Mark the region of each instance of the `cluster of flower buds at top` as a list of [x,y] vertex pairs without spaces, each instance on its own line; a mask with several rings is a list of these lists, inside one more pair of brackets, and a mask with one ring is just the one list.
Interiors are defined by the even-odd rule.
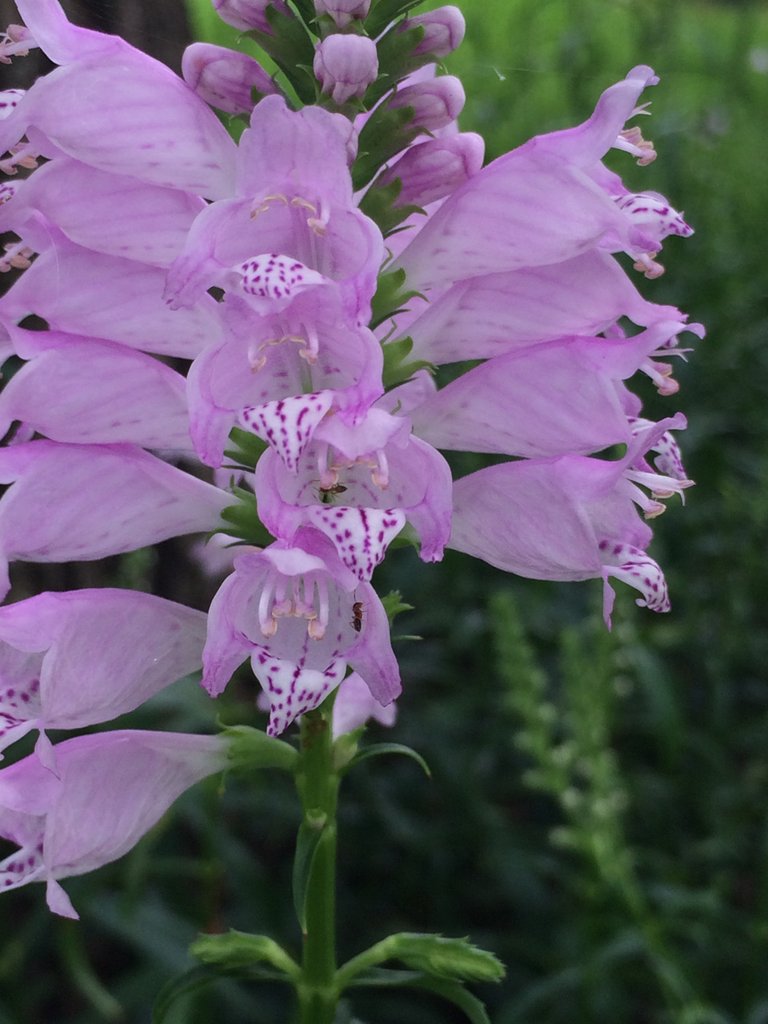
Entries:
[[[484,167],[482,139],[456,128],[465,95],[457,78],[436,74],[433,61],[459,44],[464,21],[453,6],[414,16],[407,0],[315,0],[314,9],[277,0],[213,0],[222,19],[260,42],[281,70],[270,78],[251,56],[196,43],[185,54],[183,80],[124,40],[71,25],[56,0],[15,0],[25,28],[12,27],[0,46],[3,61],[39,46],[58,67],[27,90],[0,93],[0,230],[9,236],[0,268],[22,271],[0,302],[0,348],[25,362],[0,394],[0,424],[12,438],[0,457],[0,591],[10,592],[9,562],[101,559],[183,534],[218,532],[243,545],[206,615],[147,595],[110,591],[45,594],[0,608],[2,745],[33,728],[41,734],[34,756],[0,772],[0,832],[22,848],[0,866],[5,886],[46,879],[52,909],[73,914],[56,881],[123,853],[185,786],[222,765],[223,740],[109,732],[50,746],[44,731],[106,722],[200,665],[208,692],[217,695],[248,659],[270,709],[269,733],[276,735],[338,688],[336,732],[359,726],[371,714],[388,721],[401,684],[385,609],[370,580],[395,537],[415,543],[424,562],[439,560],[448,544],[521,576],[557,580],[604,579],[608,616],[614,578],[628,582],[653,611],[669,608],[663,573],[647,552],[651,518],[689,485],[671,431],[685,426],[682,415],[651,423],[625,382],[639,370],[672,395],[672,365],[682,332],[703,333],[675,308],[644,300],[614,255],[625,253],[648,278],[662,272],[657,256],[666,235],[691,233],[681,216],[656,192],[632,192],[601,160],[614,147],[648,165],[654,149],[628,122],[655,75],[641,66],[604,92],[590,118],[575,128],[540,136]],[[72,850],[66,823],[88,803],[94,784],[85,767],[110,758],[105,787],[128,775],[138,807],[107,844],[108,815]],[[439,448],[510,456],[455,482]],[[466,360],[480,363],[438,390],[432,368]],[[140,801],[156,770],[165,781],[149,804]],[[211,106],[239,121],[236,144]],[[26,327],[30,315],[45,320],[45,331]],[[600,454],[624,445],[620,459]]]

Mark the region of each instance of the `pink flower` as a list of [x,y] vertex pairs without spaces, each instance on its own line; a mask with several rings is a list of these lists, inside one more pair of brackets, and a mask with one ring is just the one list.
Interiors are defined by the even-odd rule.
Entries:
[[[650,68],[642,66],[632,69],[625,79],[604,92],[590,118],[581,126],[537,137],[491,163],[459,189],[433,215],[399,257],[398,264],[407,271],[410,287],[423,291],[443,287],[468,277],[564,262],[593,248],[628,252],[649,274],[655,274],[653,258],[661,247],[661,239],[670,233],[688,235],[692,231],[661,197],[646,196],[642,201],[628,192],[619,178],[606,170],[600,160],[613,145],[625,150],[632,135],[623,126],[633,114],[642,89],[659,81]],[[647,162],[648,149],[631,146],[643,154],[640,161]]]
[[314,73],[320,83],[322,92],[330,96],[336,104],[341,105],[354,97],[362,97],[369,85],[376,80],[378,73],[378,63],[376,46],[373,41],[364,36],[337,33],[328,36],[319,42],[316,48],[313,66]]
[[0,771],[0,835],[20,848],[0,862],[0,889],[6,891],[31,882],[46,882],[48,905],[53,912],[69,918],[79,917],[58,880],[87,873],[124,855],[153,826],[182,792],[203,778],[227,767],[227,743],[216,737],[155,732],[119,731],[84,736],[62,742],[54,748],[58,775],[53,775],[34,754]]
[[371,585],[360,581],[340,560],[328,538],[314,529],[299,530],[291,543],[279,541],[262,551],[237,557],[233,574],[225,581],[210,606],[208,637],[204,653],[203,684],[214,697],[223,691],[235,669],[249,656],[254,673],[271,703],[269,734],[281,733],[298,716],[316,707],[343,679],[348,664],[361,673],[376,701],[387,706],[400,692],[399,670],[391,648],[387,616]]
[[3,686],[0,692],[0,751],[33,728],[40,731],[36,752],[47,768],[58,770],[44,729],[73,729],[108,721],[135,708],[171,682],[200,668],[206,623],[203,613],[147,594],[131,591],[99,589],[43,594],[0,608],[0,662]]

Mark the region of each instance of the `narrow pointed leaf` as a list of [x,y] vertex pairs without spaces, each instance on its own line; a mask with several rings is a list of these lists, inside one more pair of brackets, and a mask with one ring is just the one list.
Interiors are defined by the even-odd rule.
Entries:
[[358,753],[350,763],[350,767],[366,759],[377,756],[391,754],[402,755],[411,758],[421,767],[427,777],[431,779],[431,771],[426,761],[418,752],[403,744],[387,742],[375,744],[364,748]]

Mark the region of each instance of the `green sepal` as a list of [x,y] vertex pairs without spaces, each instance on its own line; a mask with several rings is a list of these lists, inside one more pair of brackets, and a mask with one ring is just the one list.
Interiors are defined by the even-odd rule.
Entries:
[[325,816],[321,814],[316,822],[303,821],[299,828],[293,868],[292,883],[294,910],[303,935],[307,933],[307,896],[314,863],[321,843],[328,840],[330,833],[324,828]]
[[294,771],[300,757],[295,747],[284,741],[267,735],[263,731],[243,725],[226,728],[222,734],[229,743],[228,754],[231,768],[235,770],[247,770],[267,768],[277,768],[287,771]]
[[395,618],[401,613],[413,610],[415,607],[403,601],[401,593],[396,589],[381,597],[381,601],[391,626]]
[[314,46],[303,21],[292,13],[287,14],[271,6],[267,6],[265,15],[272,32],[264,33],[254,29],[244,34],[255,41],[276,63],[302,102],[308,104],[314,103],[317,91],[317,84],[313,76],[308,75],[306,69],[312,67],[314,55]]
[[360,210],[377,224],[385,237],[393,233],[404,220],[416,213],[424,213],[421,207],[414,205],[396,206],[396,201],[402,189],[402,180],[397,178],[383,186],[372,185],[366,192],[359,205]]
[[342,734],[333,743],[333,768],[336,773],[342,774],[354,759],[358,751],[359,745],[365,731],[365,726],[361,726],[350,732]]
[[224,524],[213,532],[221,532],[256,546],[265,548],[275,540],[259,519],[255,496],[252,491],[236,486],[233,490],[233,496],[237,499],[236,503],[223,509],[220,514]]
[[399,755],[408,757],[416,762],[422,769],[427,777],[431,779],[431,771],[425,759],[418,752],[403,744],[386,742],[369,745],[358,751],[348,764],[347,770],[359,763],[372,757],[387,755]]
[[243,933],[233,929],[224,934],[202,934],[190,945],[190,954],[206,965],[227,971],[243,968],[249,968],[258,963],[266,962],[293,981],[299,980],[301,973],[300,967],[280,945],[268,936]]
[[417,371],[423,369],[434,370],[434,365],[427,360],[418,360],[406,361],[413,347],[413,340],[409,337],[405,337],[392,342],[388,342],[383,345],[384,364],[382,376],[385,389],[390,389],[412,378]]
[[414,123],[414,108],[410,106],[399,108],[391,108],[383,104],[372,112],[359,134],[358,145],[358,156],[352,167],[352,178],[354,189],[359,190],[369,182],[383,165],[396,154],[403,150],[421,134],[425,133],[425,129]]
[[419,551],[421,544],[420,537],[410,523],[406,523],[390,544],[388,550],[392,551],[408,547],[412,547]]
[[404,932],[391,935],[378,946],[386,947],[387,959],[397,959],[413,970],[419,971],[430,976],[453,981],[498,982],[505,976],[505,968],[493,953],[477,948],[466,938],[447,938],[439,934],[411,933]]
[[385,30],[390,23],[419,4],[422,0],[376,0],[371,11],[365,21],[366,30],[371,37],[375,37]]
[[394,24],[387,33],[377,41],[377,51],[379,76],[366,91],[364,99],[368,109],[374,106],[386,92],[408,75],[426,64],[433,62],[434,58],[428,54],[414,55],[414,52],[423,39],[425,31],[423,26],[418,25],[404,31]]
[[234,426],[229,435],[230,448],[224,450],[224,455],[237,468],[253,471],[259,459],[268,446],[267,442],[255,434]]
[[406,303],[415,297],[424,298],[418,291],[405,289],[406,273],[404,269],[397,269],[380,274],[377,283],[377,289],[372,300],[372,312],[370,326],[372,330],[389,318],[406,311]]

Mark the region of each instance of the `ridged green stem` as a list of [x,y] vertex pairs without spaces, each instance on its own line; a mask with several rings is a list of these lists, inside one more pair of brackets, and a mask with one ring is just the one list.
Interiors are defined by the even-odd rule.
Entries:
[[303,941],[302,979],[298,987],[300,1024],[333,1024],[338,998],[336,982],[335,911],[336,841],[337,835],[336,812],[339,777],[334,768],[330,713],[318,710],[302,716],[300,762],[296,777],[303,810],[302,831],[320,833],[313,856],[307,884],[305,905],[306,923]]

